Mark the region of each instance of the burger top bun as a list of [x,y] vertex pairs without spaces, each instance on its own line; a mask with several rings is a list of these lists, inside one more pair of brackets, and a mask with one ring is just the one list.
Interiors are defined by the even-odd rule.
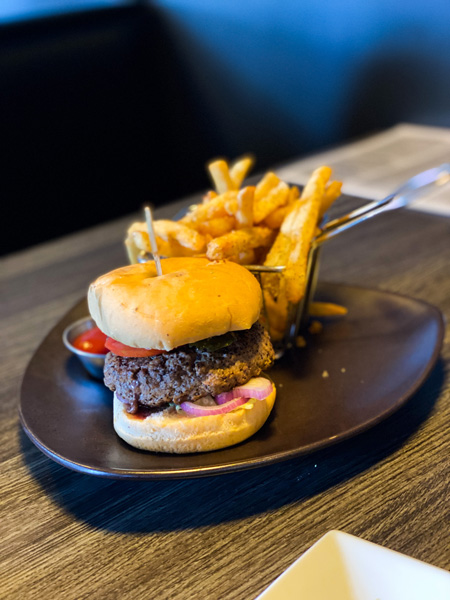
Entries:
[[264,400],[250,400],[245,404],[230,412],[218,415],[195,417],[166,410],[155,413],[143,418],[127,412],[124,404],[114,395],[114,428],[119,437],[134,447],[147,451],[175,453],[179,454],[210,451],[227,447],[238,443],[250,437],[261,428],[267,419],[273,407],[276,396],[275,385],[272,392]]
[[249,329],[259,317],[262,301],[261,288],[255,277],[244,267],[228,261],[211,262],[205,258],[169,258],[161,260],[163,275],[157,276],[154,262],[132,265],[117,269],[98,278],[90,287],[88,293],[89,310],[98,327],[107,335],[124,344],[139,348],[166,350],[231,331]]

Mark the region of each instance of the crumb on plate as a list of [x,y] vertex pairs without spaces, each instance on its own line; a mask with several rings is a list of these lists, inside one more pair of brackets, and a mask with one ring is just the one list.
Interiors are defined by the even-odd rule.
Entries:
[[307,344],[305,339],[303,336],[299,335],[296,339],[296,346],[297,348],[301,348],[306,347]]
[[322,332],[323,328],[323,327],[322,323],[316,320],[315,320],[313,321],[312,321],[308,329],[309,333],[313,334],[318,334]]

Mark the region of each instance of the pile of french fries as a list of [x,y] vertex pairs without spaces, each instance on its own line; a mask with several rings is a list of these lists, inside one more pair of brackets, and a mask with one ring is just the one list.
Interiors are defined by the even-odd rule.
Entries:
[[[308,254],[311,242],[325,213],[340,194],[342,183],[338,181],[330,181],[331,169],[325,166],[316,169],[301,193],[298,187],[289,185],[272,172],[266,173],[255,186],[242,186],[254,162],[251,156],[245,156],[230,164],[224,160],[215,160],[207,166],[214,188],[206,193],[202,203],[191,206],[186,215],[178,221],[158,220],[153,221],[158,251],[161,256],[205,256],[211,260],[226,259],[245,265],[285,266],[282,274],[265,274],[261,277],[271,336],[275,340],[281,339],[286,329],[290,306],[298,304],[305,292]],[[141,253],[152,252],[146,222],[135,223],[129,228],[125,242],[130,262],[135,263]]]

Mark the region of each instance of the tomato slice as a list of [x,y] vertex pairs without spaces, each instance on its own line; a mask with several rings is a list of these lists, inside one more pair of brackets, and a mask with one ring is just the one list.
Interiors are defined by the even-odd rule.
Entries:
[[167,352],[163,350],[151,349],[137,348],[126,345],[108,336],[105,343],[106,348],[115,354],[119,356],[126,357],[146,357],[155,356]]
[[87,352],[95,354],[105,354],[109,351],[105,347],[105,343],[107,336],[96,326],[95,326],[79,335],[73,340],[72,345],[78,349]]

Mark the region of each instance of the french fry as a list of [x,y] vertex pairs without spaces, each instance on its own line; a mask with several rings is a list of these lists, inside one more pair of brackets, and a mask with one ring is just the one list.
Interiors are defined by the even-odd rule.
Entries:
[[233,216],[237,208],[237,191],[229,191],[214,197],[205,203],[194,205],[191,209],[185,216],[181,218],[179,222],[192,228],[196,229],[198,225],[220,217]]
[[249,156],[245,156],[240,159],[236,160],[229,169],[229,173],[236,190],[240,188],[245,178],[252,167],[254,163],[253,157]]
[[253,210],[255,187],[249,186],[242,189],[238,192],[237,199],[236,221],[238,229],[251,227],[253,224]]
[[238,209],[238,191],[228,191],[222,195],[225,209],[226,213],[230,216],[235,216]]
[[287,204],[279,207],[272,211],[264,220],[261,224],[269,227],[273,229],[279,229],[288,211],[291,204],[300,197],[300,192],[298,186],[292,186],[289,190],[289,196],[288,194]]
[[260,223],[271,213],[278,208],[287,204],[289,197],[289,187],[284,181],[280,181],[277,185],[273,187],[262,197],[257,198],[255,192],[254,215],[254,220],[256,224]]
[[272,340],[279,341],[283,338],[286,332],[288,319],[288,309],[289,309],[285,294],[281,293],[276,301],[271,294],[264,290],[264,300],[265,308],[263,318],[265,320],[264,324],[270,333]]
[[255,193],[255,202],[258,202],[262,199],[268,194],[270,190],[274,188],[279,184],[281,180],[276,174],[272,172],[267,172],[263,177],[256,186]]
[[346,307],[332,303],[318,302],[311,302],[309,305],[309,315],[313,317],[332,317],[345,316],[348,311]]
[[[163,256],[193,256],[199,254],[204,253],[206,248],[206,238],[193,230],[176,222],[161,220],[154,220],[155,235],[159,253]],[[129,228],[125,244],[130,262],[136,262],[140,252],[152,252],[152,247],[149,239],[146,222],[141,223],[135,223]]]
[[129,227],[125,243],[131,264],[137,262],[138,255],[141,251],[146,252],[151,252],[151,246],[147,230],[147,226],[145,222],[136,222]]
[[125,246],[127,254],[128,259],[130,264],[134,264],[138,262],[138,259],[140,251],[136,244],[134,242],[131,236],[127,236],[125,240]]
[[298,187],[294,185],[290,188],[289,192],[288,205],[289,205],[299,198],[300,196],[300,191]]
[[326,187],[324,195],[323,194],[319,215],[319,220],[320,222],[324,215],[329,209],[334,202],[341,194],[342,182],[338,181],[331,181]]
[[240,253],[236,262],[239,264],[244,265],[251,265],[256,263],[256,254],[255,249],[249,248],[247,248],[247,249]]
[[[291,241],[288,236],[280,232],[279,231],[268,253],[264,262],[264,265],[269,266],[281,266],[286,265],[288,259],[291,246]],[[262,284],[264,289],[268,291],[276,301],[281,295],[281,286],[284,280],[284,276],[280,274],[265,274],[262,278]]]
[[[138,251],[151,251],[151,248],[147,231],[146,223],[133,223],[128,230],[126,240],[134,245]],[[147,233],[146,238],[143,234]]]
[[204,237],[196,231],[179,222],[168,220],[155,220],[154,223],[155,234],[166,242],[175,241],[182,246],[196,253],[201,253],[205,251],[206,245]]
[[233,231],[225,235],[216,238],[210,241],[207,246],[206,256],[211,260],[221,260],[225,259],[238,261],[241,253],[251,249],[270,245],[274,237],[274,233],[271,229],[263,227],[252,227]]
[[237,190],[239,186],[236,186],[230,174],[228,165],[225,160],[220,159],[212,162],[208,164],[208,170],[215,187],[216,193],[221,194],[230,190]]
[[272,229],[279,229],[289,209],[289,206],[283,206],[276,209],[267,216],[261,224],[271,228]]
[[[137,263],[140,252],[152,252],[152,247],[149,238],[145,223],[135,223],[132,230],[129,230],[127,239],[125,241],[127,252],[131,263]],[[158,246],[158,250],[161,256],[181,256],[192,255],[192,252],[187,251],[182,247],[176,244],[170,244],[157,236],[156,237],[156,242]],[[182,254],[174,254],[179,251]]]
[[[315,217],[319,212],[326,185],[331,174],[331,169],[328,167],[320,167],[314,171],[311,177],[304,188],[299,200],[292,204],[294,208],[290,210],[280,229],[283,233],[291,235],[298,238],[301,234],[301,229],[305,222],[305,216],[308,216],[311,222],[315,220],[311,217]],[[317,218],[314,223],[314,228],[317,222]]]
[[203,196],[202,201],[204,204],[207,203],[214,198],[218,196],[217,192],[213,190],[210,190]]
[[284,275],[286,283],[286,295],[289,302],[298,303],[303,296],[306,285],[306,271],[309,249],[316,230],[322,198],[324,194],[326,184],[331,174],[331,170],[328,166],[316,169],[304,189],[299,201],[293,204],[294,208],[288,214],[280,229],[283,234],[290,235],[294,242],[287,263]]
[[[298,303],[303,296],[306,284],[306,273],[307,259],[311,241],[315,232],[322,200],[331,171],[330,167],[321,167],[316,169],[307,183],[301,195],[300,199],[293,202],[282,224],[278,235],[266,258],[265,265],[269,266],[286,265],[283,276],[286,286],[286,296],[288,301],[292,303]],[[276,275],[265,275],[264,281],[274,298],[278,298],[280,294],[280,277]]]
[[200,233],[205,236],[209,236],[212,238],[216,238],[224,235],[230,232],[235,228],[236,224],[236,220],[234,216],[225,215],[225,216],[213,218],[196,224],[196,227],[199,232]]

